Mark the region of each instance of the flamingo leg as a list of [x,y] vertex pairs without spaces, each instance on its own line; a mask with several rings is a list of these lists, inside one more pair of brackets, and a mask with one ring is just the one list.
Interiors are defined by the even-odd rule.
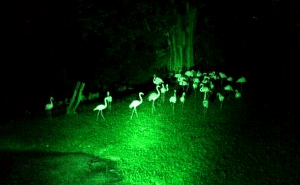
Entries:
[[100,111],[98,111],[96,122],[98,119],[98,118]]
[[173,116],[174,114],[174,107],[175,103],[173,103]]
[[155,109],[154,102],[154,101],[153,99],[152,108],[152,114]]
[[134,108],[132,112],[131,118],[129,119],[133,119],[132,118],[135,108]]
[[105,118],[104,118],[102,110],[101,109],[101,114],[105,122]]

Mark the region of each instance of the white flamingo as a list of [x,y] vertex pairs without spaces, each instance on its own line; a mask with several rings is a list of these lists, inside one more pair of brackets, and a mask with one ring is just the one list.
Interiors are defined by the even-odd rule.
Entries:
[[225,98],[221,93],[217,93],[218,99],[219,97],[220,105],[220,110],[222,110],[222,105]]
[[183,90],[184,90],[184,87],[187,86],[187,89],[185,91],[188,91],[189,87],[189,85],[187,81],[181,80],[183,81],[179,81],[179,85],[182,86]]
[[177,81],[181,76],[180,71],[179,73],[174,75],[175,78],[177,78]]
[[104,105],[102,104],[98,105],[97,107],[93,109],[94,111],[98,110],[97,119],[95,120],[98,120],[98,116],[101,111],[101,114],[104,120],[106,119],[104,118],[102,110],[104,110],[107,106],[107,97],[105,97],[104,100],[105,104]]
[[50,103],[48,104],[46,104],[45,109],[46,110],[48,115],[51,115],[51,110],[53,109],[53,105],[54,106],[52,101],[55,99],[52,97],[50,97]]
[[133,114],[135,111],[137,118],[138,116],[136,108],[138,106],[143,102],[143,100],[141,96],[145,94],[142,92],[139,93],[140,101],[138,100],[131,101],[133,102],[129,105],[129,108],[133,108],[132,114],[130,119],[132,119]]
[[210,92],[210,89],[209,88],[205,86],[201,83],[200,86],[201,84],[200,92],[204,92],[204,100],[206,100],[207,91],[208,92]]
[[108,90],[107,93],[107,97],[106,95],[109,109],[111,109],[112,97],[109,92]]
[[232,82],[233,81],[233,77],[229,77],[228,76],[227,81]]
[[235,93],[235,98],[239,99],[240,97],[241,99],[241,94],[236,88]]
[[208,76],[204,76],[202,82],[202,83],[206,84],[206,83],[210,82],[210,77]]
[[173,103],[173,115],[174,113],[174,106],[177,100],[176,95],[176,90],[174,90],[174,96],[170,97],[169,101],[171,102],[169,103]]
[[157,85],[159,85],[163,83],[164,83],[162,79],[158,77],[157,78],[155,74],[154,73],[153,79],[153,83]]
[[196,98],[197,91],[196,90],[198,87],[198,83],[193,82],[195,83],[193,83],[193,88],[195,92],[195,96]]
[[198,77],[194,77],[193,80],[193,88],[195,92],[195,98],[197,93],[196,89],[198,88],[198,83],[199,85],[200,81]]
[[229,92],[229,98],[231,93],[230,92],[230,91],[234,91],[235,90],[231,87],[233,86],[228,85],[224,87],[224,91],[225,90]]
[[153,92],[149,95],[148,100],[149,101],[153,101],[152,106],[152,114],[155,109],[154,103],[156,99],[158,99],[160,95],[160,92],[158,88],[159,88],[159,84],[158,86],[157,84],[156,89],[158,93]]
[[212,81],[210,81],[210,85],[209,85],[211,90],[213,90],[215,86]]
[[198,70],[196,76],[199,77],[201,77],[202,73],[199,71]]
[[246,82],[246,78],[244,77],[239,78],[236,82],[236,83],[240,83],[241,85],[241,93],[242,91],[242,84]]
[[224,78],[228,78],[227,77],[224,73],[220,72],[219,71],[219,75],[221,79],[221,85],[222,87],[223,80]]
[[185,100],[185,92],[183,92],[182,97],[181,95],[180,100],[182,104],[182,111],[183,109],[183,108]]
[[204,117],[205,115],[205,114],[207,110],[209,105],[209,101],[207,100],[203,100],[204,112]]
[[208,74],[210,78],[214,78],[215,75],[216,77],[215,71],[211,71],[213,72],[209,72],[209,74]]
[[194,76],[193,75],[192,71],[186,71],[185,74],[186,76],[190,77]]
[[164,104],[165,97],[165,93],[169,90],[168,85],[167,83],[165,87],[163,83],[162,85],[162,88],[160,89],[161,93],[161,98]]

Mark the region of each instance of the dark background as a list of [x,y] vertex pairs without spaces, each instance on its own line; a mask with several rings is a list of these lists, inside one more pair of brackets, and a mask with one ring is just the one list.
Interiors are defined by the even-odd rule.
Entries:
[[[156,47],[152,42],[158,43],[159,38],[148,37],[132,30],[141,27],[138,8],[145,6],[143,16],[148,15],[149,27],[154,27],[158,19],[156,15],[162,12],[166,13],[165,17],[169,20],[168,13],[172,8],[184,14],[185,1],[173,1],[161,3],[156,2],[124,1],[75,1],[61,0],[25,1],[11,0],[0,2],[1,21],[0,50],[2,89],[4,100],[5,109],[14,109],[15,105],[23,110],[31,106],[35,105],[42,109],[50,96],[54,96],[59,100],[71,95],[77,80],[85,81],[87,85],[85,91],[101,91],[104,87],[95,85],[91,82],[96,80],[110,87],[122,81],[129,81],[134,78],[130,75],[134,70],[150,79],[153,75],[146,70],[154,63]],[[295,0],[252,1],[248,0],[243,2],[227,1],[203,1],[195,3],[191,0],[191,5],[202,7],[198,12],[198,17],[195,35],[195,65],[207,69],[222,69],[247,76],[255,83],[265,87],[264,90],[275,91],[293,91],[298,78],[299,48],[300,25],[299,16],[299,2]],[[204,61],[199,59],[209,52],[211,57]],[[204,39],[208,44],[208,49],[204,50],[203,45]],[[142,79],[133,83],[144,83]]]

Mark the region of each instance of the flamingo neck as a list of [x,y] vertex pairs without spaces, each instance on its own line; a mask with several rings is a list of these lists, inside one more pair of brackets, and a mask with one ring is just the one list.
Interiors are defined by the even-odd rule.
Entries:
[[160,92],[158,88],[160,87],[158,86],[156,87],[158,94],[158,96],[160,96]]
[[141,103],[143,100],[141,95],[143,94],[139,94],[140,100]]
[[104,101],[105,101],[105,105],[103,106],[107,107],[107,98],[105,98]]

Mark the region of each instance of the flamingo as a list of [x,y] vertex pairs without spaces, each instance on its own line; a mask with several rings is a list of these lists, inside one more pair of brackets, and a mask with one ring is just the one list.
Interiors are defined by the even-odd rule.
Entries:
[[221,93],[217,93],[217,95],[221,104],[220,105],[220,110],[222,110],[222,105],[225,98],[224,97]]
[[196,76],[199,77],[201,77],[202,73],[199,71],[198,70]]
[[193,83],[193,88],[195,92],[195,98],[196,96],[196,91],[197,93],[196,89],[198,88],[198,83],[193,82],[195,83]]
[[112,97],[109,92],[108,90],[107,93],[107,97],[106,95],[109,109],[111,109]]
[[228,85],[224,87],[224,90],[229,91],[229,97],[230,95],[230,91],[234,91],[232,87],[233,86]]
[[53,109],[53,105],[54,106],[52,101],[55,99],[52,97],[50,97],[50,103],[48,104],[46,104],[45,109],[47,111],[48,115],[51,115],[51,110]]
[[209,88],[213,90],[215,86],[211,80],[209,86],[211,87]]
[[98,116],[101,110],[101,114],[105,122],[105,118],[104,118],[102,110],[104,110],[107,106],[107,99],[109,98],[105,97],[104,100],[105,104],[104,105],[102,104],[98,105],[95,109],[94,107],[94,111],[98,110],[97,119],[98,121]]
[[210,82],[210,77],[208,76],[204,76],[202,82],[202,83],[206,84],[206,83]]
[[178,79],[182,76],[181,75],[180,73],[176,74],[173,76]]
[[229,77],[228,76],[227,81],[232,82],[233,81],[233,77]]
[[190,77],[194,76],[193,75],[192,71],[186,71],[185,74],[186,76]]
[[224,74],[225,73],[219,72],[219,76],[221,77],[221,87],[222,85],[223,79],[228,77]]
[[209,101],[208,100],[204,100],[203,102],[203,106],[207,109],[209,104]]
[[236,82],[236,83],[240,83],[241,85],[241,92],[242,90],[242,84],[246,82],[246,78],[244,77],[239,78]]
[[132,119],[133,113],[135,112],[137,117],[138,117],[137,110],[136,112],[136,107],[140,105],[143,101],[142,97],[141,96],[145,94],[142,92],[139,93],[140,101],[138,100],[131,101],[133,102],[129,105],[129,108],[133,108],[132,114],[130,119]]
[[215,75],[216,77],[215,71],[211,71],[213,72],[209,72],[209,74],[208,74],[210,78],[214,78]]
[[155,74],[154,73],[153,79],[153,83],[157,85],[159,85],[163,83],[164,83],[162,79],[158,77],[157,78]]
[[158,93],[153,92],[149,95],[148,100],[149,101],[153,101],[152,106],[152,114],[153,112],[153,111],[155,108],[154,104],[155,100],[159,98],[160,94],[160,92],[158,88],[159,88],[159,84],[158,86],[157,84],[156,89]]
[[180,100],[182,103],[182,111],[183,109],[183,108],[185,100],[185,93],[184,91],[181,97],[180,96]]
[[161,90],[161,94],[162,96],[161,97],[163,98],[161,98],[164,103],[165,97],[165,93],[169,90],[168,85],[167,83],[165,88],[164,84],[162,84],[162,88],[159,90]]
[[203,86],[203,83],[199,84],[201,85],[200,92],[204,92],[204,100],[206,100],[206,93],[211,91],[210,90],[208,87]]
[[176,90],[174,90],[174,96],[170,97],[169,101],[171,102],[169,103],[173,103],[173,115],[174,113],[174,106],[177,100],[176,95]]
[[209,105],[209,101],[208,100],[204,100],[203,102],[204,110],[204,117],[205,115],[205,114],[207,110]]
[[235,93],[235,98],[239,99],[240,97],[241,99],[241,94],[236,88]]
[[188,86],[187,87],[186,91],[188,91],[189,86],[188,82],[187,82],[183,80],[181,81],[179,81],[179,85],[182,86],[182,87],[184,91],[184,86]]
[[195,98],[196,96],[196,90],[198,87],[198,83],[199,85],[200,81],[198,77],[194,77],[193,80],[193,88],[195,92]]

